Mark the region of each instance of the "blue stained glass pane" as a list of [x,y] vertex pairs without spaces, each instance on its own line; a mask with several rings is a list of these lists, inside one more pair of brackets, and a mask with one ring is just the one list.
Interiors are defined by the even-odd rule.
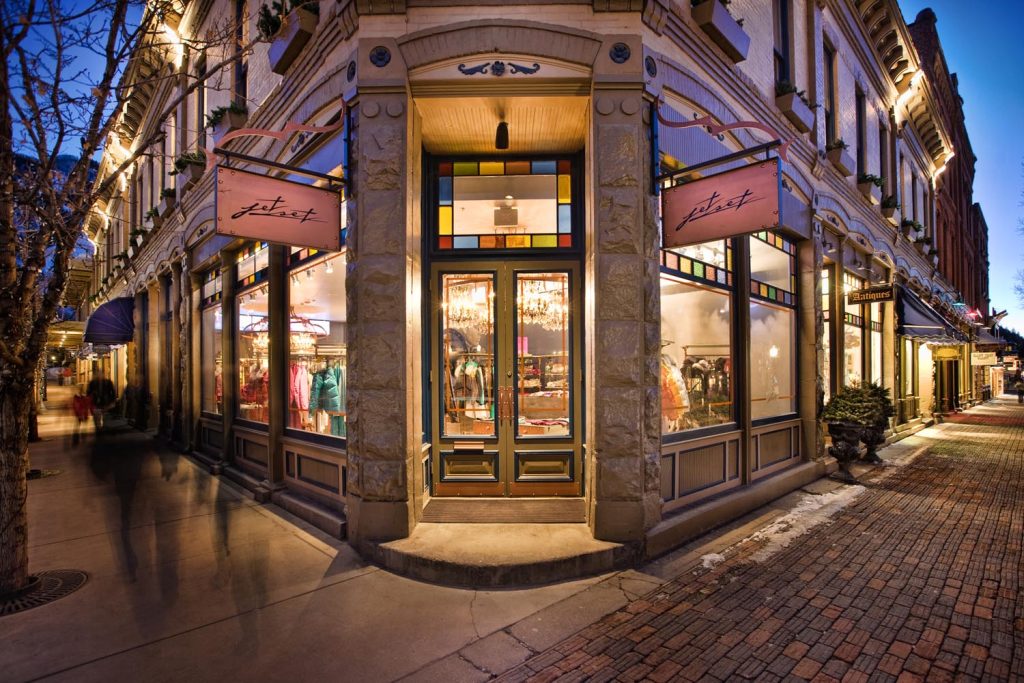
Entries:
[[558,232],[565,234],[571,233],[571,205],[558,205]]
[[555,161],[534,161],[532,163],[531,170],[532,174],[556,174],[557,170],[557,165]]
[[452,177],[439,177],[439,203],[443,205],[452,205],[453,193]]
[[457,249],[474,249],[478,248],[478,238],[475,236],[455,236],[453,243],[453,247]]

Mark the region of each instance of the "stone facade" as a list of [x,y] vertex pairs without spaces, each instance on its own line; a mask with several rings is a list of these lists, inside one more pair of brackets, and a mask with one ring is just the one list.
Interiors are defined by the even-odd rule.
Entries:
[[[946,120],[894,0],[871,5],[881,14],[867,18],[839,0],[787,0],[787,45],[777,44],[772,2],[733,0],[727,13],[744,22],[719,36],[697,24],[689,4],[671,0],[547,3],[525,1],[501,7],[453,1],[428,5],[351,1],[321,4],[318,30],[283,77],[270,72],[265,42],[246,55],[247,85],[239,93],[234,68],[214,75],[173,110],[174,148],[134,165],[90,228],[101,249],[94,291],[98,302],[125,293],[148,305],[147,328],[137,307],[138,355],[129,371],[136,381],[148,380],[155,418],[169,416],[168,436],[200,454],[210,466],[324,527],[342,530],[359,549],[413,534],[431,500],[429,476],[439,456],[426,442],[423,403],[428,400],[427,241],[427,161],[433,154],[493,156],[494,149],[442,141],[429,132],[440,125],[491,134],[499,110],[519,97],[553,128],[565,123],[549,110],[584,98],[582,135],[573,151],[583,159],[581,248],[585,417],[581,482],[584,518],[595,538],[659,550],[824,473],[828,466],[820,422],[825,368],[839,373],[844,341],[833,331],[830,357],[825,352],[823,315],[820,272],[826,265],[873,282],[896,282],[916,291],[960,324],[947,299],[957,290],[983,296],[985,283],[967,286],[950,264],[962,258],[935,217],[934,181],[951,158],[970,157]],[[246,242],[213,233],[214,174],[191,181],[170,175],[170,160],[201,145],[214,157],[212,138],[199,133],[203,115],[232,100],[247,105],[247,126],[279,132],[289,122],[325,127],[343,115],[344,137],[346,186],[347,434],[343,441],[304,440],[288,432],[282,398],[271,398],[271,424],[264,430],[239,422],[233,408],[239,381],[236,344],[237,262]],[[785,143],[780,233],[794,245],[794,410],[774,421],[750,419],[750,293],[735,292],[737,403],[734,426],[705,434],[690,449],[717,448],[737,465],[727,502],[678,498],[679,515],[666,503],[684,479],[676,469],[688,447],[663,436],[660,364],[663,316],[659,203],[654,177],[672,162],[687,167],[775,139]],[[144,114],[120,126],[101,167],[102,174],[161,125],[159,114],[201,68],[200,55],[186,53],[167,67],[181,76],[135,94],[130,109]],[[198,397],[204,380],[200,301],[207,273],[222,273],[222,359],[226,409],[222,416],[203,413]],[[276,163],[302,163],[312,137],[306,132],[284,139],[248,136],[226,143],[230,151]],[[164,182],[174,183],[176,204],[112,281],[110,259],[147,220],[143,215]],[[825,151],[836,137],[859,153],[859,171],[884,177],[882,194],[902,204],[891,219]],[[179,35],[202,35],[231,24],[230,3],[188,2],[177,24]],[[814,125],[803,134],[776,102],[780,58],[813,113]],[[270,309],[287,312],[288,249],[271,246]],[[884,385],[897,387],[897,328],[891,303],[883,310]],[[939,236],[940,267],[899,228],[911,217]],[[536,65],[530,74],[465,72],[484,57]],[[657,120],[687,121],[706,116],[716,124],[753,123],[715,136],[700,128],[659,128]],[[749,290],[749,248],[746,237],[737,238],[735,276]],[[439,99],[477,108],[460,122],[445,119]],[[169,314],[179,350],[164,359],[161,322]],[[750,41],[743,60],[721,42],[738,31]],[[283,318],[271,324],[271,337],[287,348],[288,326]],[[287,373],[283,354],[271,364],[272,386]],[[883,40],[864,27],[868,20],[890,24]],[[829,79],[823,57],[826,44],[839,58]],[[206,52],[206,69],[226,54],[227,47]],[[825,106],[835,115],[835,131],[826,130]],[[835,291],[832,310],[842,307],[842,292]],[[304,461],[320,480],[301,474]]]

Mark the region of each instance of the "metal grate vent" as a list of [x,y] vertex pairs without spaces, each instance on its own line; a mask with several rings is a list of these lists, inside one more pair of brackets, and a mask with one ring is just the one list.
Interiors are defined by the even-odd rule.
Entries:
[[4,598],[0,598],[0,617],[21,612],[52,602],[72,593],[83,586],[88,579],[88,574],[79,570],[60,569],[43,571],[33,575],[29,586],[15,594]]

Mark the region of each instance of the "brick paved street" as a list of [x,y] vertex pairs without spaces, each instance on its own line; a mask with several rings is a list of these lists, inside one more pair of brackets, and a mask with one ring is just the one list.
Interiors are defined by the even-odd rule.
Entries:
[[835,514],[830,523],[812,529],[772,555],[771,538],[754,538],[732,548],[720,563],[688,572],[503,675],[500,680],[762,680],[869,681],[1024,680],[1024,600],[1021,596],[1024,525],[1024,408],[1008,401],[980,407],[951,419],[928,450],[904,467],[888,469]]

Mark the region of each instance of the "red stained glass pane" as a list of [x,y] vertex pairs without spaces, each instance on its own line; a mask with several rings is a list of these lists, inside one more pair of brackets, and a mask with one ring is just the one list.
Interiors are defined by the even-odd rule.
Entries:
[[451,176],[453,171],[452,163],[448,162],[438,164],[438,174],[442,176]]
[[452,239],[449,235],[449,237],[439,237],[438,245],[439,249],[452,249]]
[[558,247],[572,247],[572,235],[558,235]]
[[569,174],[571,171],[571,162],[567,160],[558,161],[557,169],[559,174]]
[[529,175],[531,172],[531,166],[529,161],[510,161],[506,163],[506,175]]

